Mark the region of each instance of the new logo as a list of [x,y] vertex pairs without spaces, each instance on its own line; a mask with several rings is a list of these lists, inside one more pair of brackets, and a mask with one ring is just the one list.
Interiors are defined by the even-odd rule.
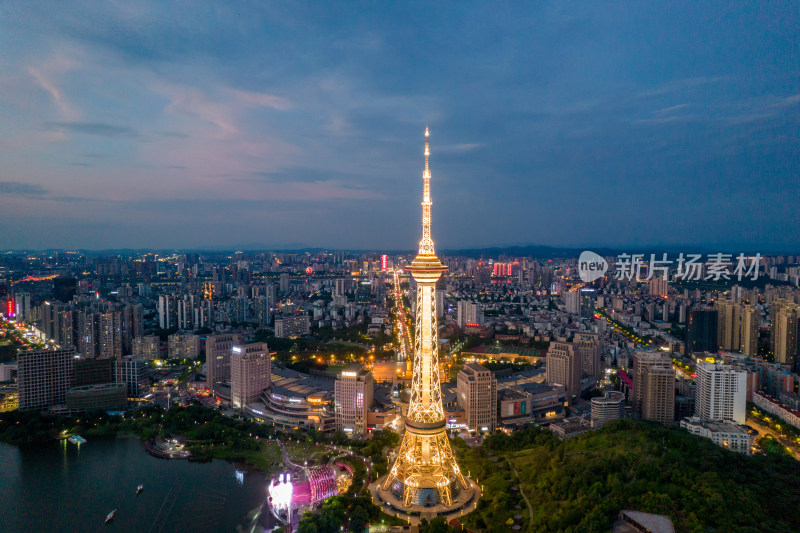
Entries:
[[604,258],[591,251],[583,251],[579,257],[578,262],[578,271],[581,280],[587,283],[594,281],[604,276],[608,269],[608,264]]

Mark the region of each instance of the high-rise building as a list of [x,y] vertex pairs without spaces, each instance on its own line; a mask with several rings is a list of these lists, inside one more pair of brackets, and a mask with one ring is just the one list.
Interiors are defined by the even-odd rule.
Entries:
[[426,128],[424,184],[422,208],[422,235],[417,256],[407,268],[417,283],[416,298],[414,359],[410,401],[405,420],[405,432],[396,458],[388,474],[369,487],[374,501],[385,512],[400,517],[418,525],[422,519],[431,520],[438,515],[447,521],[474,509],[481,492],[475,483],[464,477],[457,464],[446,431],[446,423],[442,401],[439,372],[437,319],[435,311],[435,286],[445,268],[436,256],[431,235],[431,202],[428,133]]
[[168,337],[168,357],[171,359],[196,359],[200,353],[201,340],[198,335],[190,334],[182,334],[174,333]]
[[122,357],[122,314],[118,311],[111,310],[100,314],[97,320],[98,327],[97,332],[97,342],[98,346],[97,357],[104,359],[110,359]]
[[66,401],[66,393],[73,384],[74,374],[75,348],[70,346],[66,348],[22,351],[18,354],[17,383],[19,395],[19,410],[46,410],[51,407],[65,405]]
[[228,382],[231,376],[230,366],[233,345],[242,345],[242,336],[238,333],[224,333],[226,334],[211,335],[206,338],[206,381],[209,388],[214,392],[216,384]]
[[135,399],[140,397],[148,382],[146,361],[143,359],[138,359],[132,356],[125,356],[119,361],[114,361],[115,364],[114,375],[118,383],[126,383],[127,387],[127,394],[128,398]]
[[603,374],[602,363],[602,352],[603,350],[602,343],[598,335],[594,333],[579,332],[574,335],[572,343],[577,356],[581,359],[582,372],[596,380],[600,380]]
[[742,306],[730,300],[718,300],[715,305],[718,315],[717,337],[720,350],[738,352],[741,347],[741,322]]
[[758,355],[759,321],[759,312],[754,306],[747,304],[742,307],[741,322],[741,333],[740,337],[741,341],[741,353],[748,356],[753,357]]
[[132,343],[132,355],[138,359],[151,360],[158,359],[160,350],[160,337],[153,335],[146,336],[134,337]]
[[792,301],[784,299],[773,301],[771,310],[772,318],[772,342],[774,362],[792,366],[792,370],[798,370],[794,367],[798,361],[798,329],[798,321],[800,317],[800,306]]
[[29,323],[33,321],[33,317],[31,305],[31,294],[24,292],[19,292],[14,295],[15,308],[14,315],[15,321],[27,322]]
[[470,431],[494,431],[497,425],[497,381],[492,372],[486,368],[476,363],[467,363],[457,375],[457,401],[465,413],[466,425]]
[[231,347],[230,363],[231,385],[231,403],[234,408],[243,408],[247,405],[257,401],[263,390],[270,387],[271,367],[271,361],[268,348],[266,343],[255,343]]
[[656,296],[667,296],[668,292],[668,281],[661,276],[654,276],[649,283],[649,294]]
[[274,330],[276,338],[292,338],[310,334],[310,317],[304,314],[286,317],[276,318]]
[[672,368],[672,362],[670,358],[660,352],[635,352],[633,359],[633,388],[631,402],[635,411],[641,413],[644,399],[643,395],[645,391],[645,377],[646,369],[650,367],[655,367]]
[[489,284],[491,281],[492,268],[484,261],[480,261],[476,266],[473,276],[473,281],[475,285],[482,285]]
[[280,293],[285,295],[289,292],[290,282],[290,277],[288,273],[281,273],[279,277],[279,289]]
[[336,419],[336,429],[354,437],[361,437],[366,434],[368,413],[373,401],[374,387],[374,379],[372,373],[359,364],[354,364],[343,369],[337,376],[334,387],[334,403]]
[[462,328],[469,324],[484,324],[484,318],[480,303],[463,300],[459,300],[457,304],[457,325]]
[[133,341],[134,338],[143,336],[144,332],[143,315],[143,308],[141,304],[126,305],[122,310],[122,351],[123,355],[128,355],[132,353]]
[[693,355],[700,352],[707,352],[716,353],[718,350],[718,341],[717,337],[718,329],[718,313],[715,309],[708,307],[697,307],[690,310],[689,321],[687,331],[687,337],[686,350],[688,354]]
[[580,294],[579,290],[571,290],[565,293],[565,299],[566,309],[567,313],[574,314],[581,314],[581,303]]
[[177,326],[177,299],[175,296],[167,295],[160,295],[157,308],[158,314],[159,329],[170,329]]
[[643,419],[657,421],[663,424],[672,424],[674,416],[675,390],[675,374],[670,357],[654,352],[639,352],[634,355],[634,366],[633,401],[634,409],[641,414]]
[[739,424],[745,425],[747,396],[747,372],[743,370],[738,370],[728,365],[716,364],[703,361],[698,361],[696,368],[697,377],[696,382],[695,416],[705,420],[731,420]]
[[565,387],[566,397],[570,403],[580,395],[580,381],[583,370],[583,363],[579,356],[575,351],[573,344],[561,341],[551,343],[546,356],[546,379],[549,384],[560,384]]

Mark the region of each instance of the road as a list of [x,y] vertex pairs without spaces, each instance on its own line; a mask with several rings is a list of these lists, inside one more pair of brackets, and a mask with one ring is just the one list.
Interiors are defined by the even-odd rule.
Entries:
[[399,274],[399,270],[394,270],[394,289],[395,311],[396,321],[398,328],[398,335],[401,341],[401,352],[396,360],[406,360],[413,352],[411,347],[410,334],[408,330],[407,320],[402,292],[400,287]]
[[783,445],[787,449],[786,451],[794,458],[800,462],[800,453],[787,439],[771,428],[762,424],[756,419],[748,416],[746,420],[747,425],[757,430],[759,433],[757,440],[765,435],[770,435]]

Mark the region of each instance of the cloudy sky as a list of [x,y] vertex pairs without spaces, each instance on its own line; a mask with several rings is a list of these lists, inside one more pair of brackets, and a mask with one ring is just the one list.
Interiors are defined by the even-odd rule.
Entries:
[[334,248],[412,249],[418,241],[424,126],[431,126],[434,239],[440,249],[512,244],[644,246],[685,244],[800,251],[800,10],[794,2],[602,2],[556,3],[436,2],[134,2],[127,1],[0,2],[0,248],[192,247],[301,244]]

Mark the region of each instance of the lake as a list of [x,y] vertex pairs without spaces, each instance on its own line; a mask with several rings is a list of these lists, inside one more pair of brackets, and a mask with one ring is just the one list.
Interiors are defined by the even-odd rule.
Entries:
[[[269,531],[275,524],[264,503],[266,495],[265,473],[254,471],[241,472],[231,463],[216,460],[209,463],[192,463],[185,460],[164,460],[147,455],[142,442],[133,438],[91,440],[79,447],[66,441],[57,441],[44,445],[20,447],[0,443],[0,532],[134,531],[143,533],[190,531],[194,532]],[[104,525],[105,517],[112,509],[118,509],[114,522]],[[136,497],[136,486],[144,484],[144,492]]]

